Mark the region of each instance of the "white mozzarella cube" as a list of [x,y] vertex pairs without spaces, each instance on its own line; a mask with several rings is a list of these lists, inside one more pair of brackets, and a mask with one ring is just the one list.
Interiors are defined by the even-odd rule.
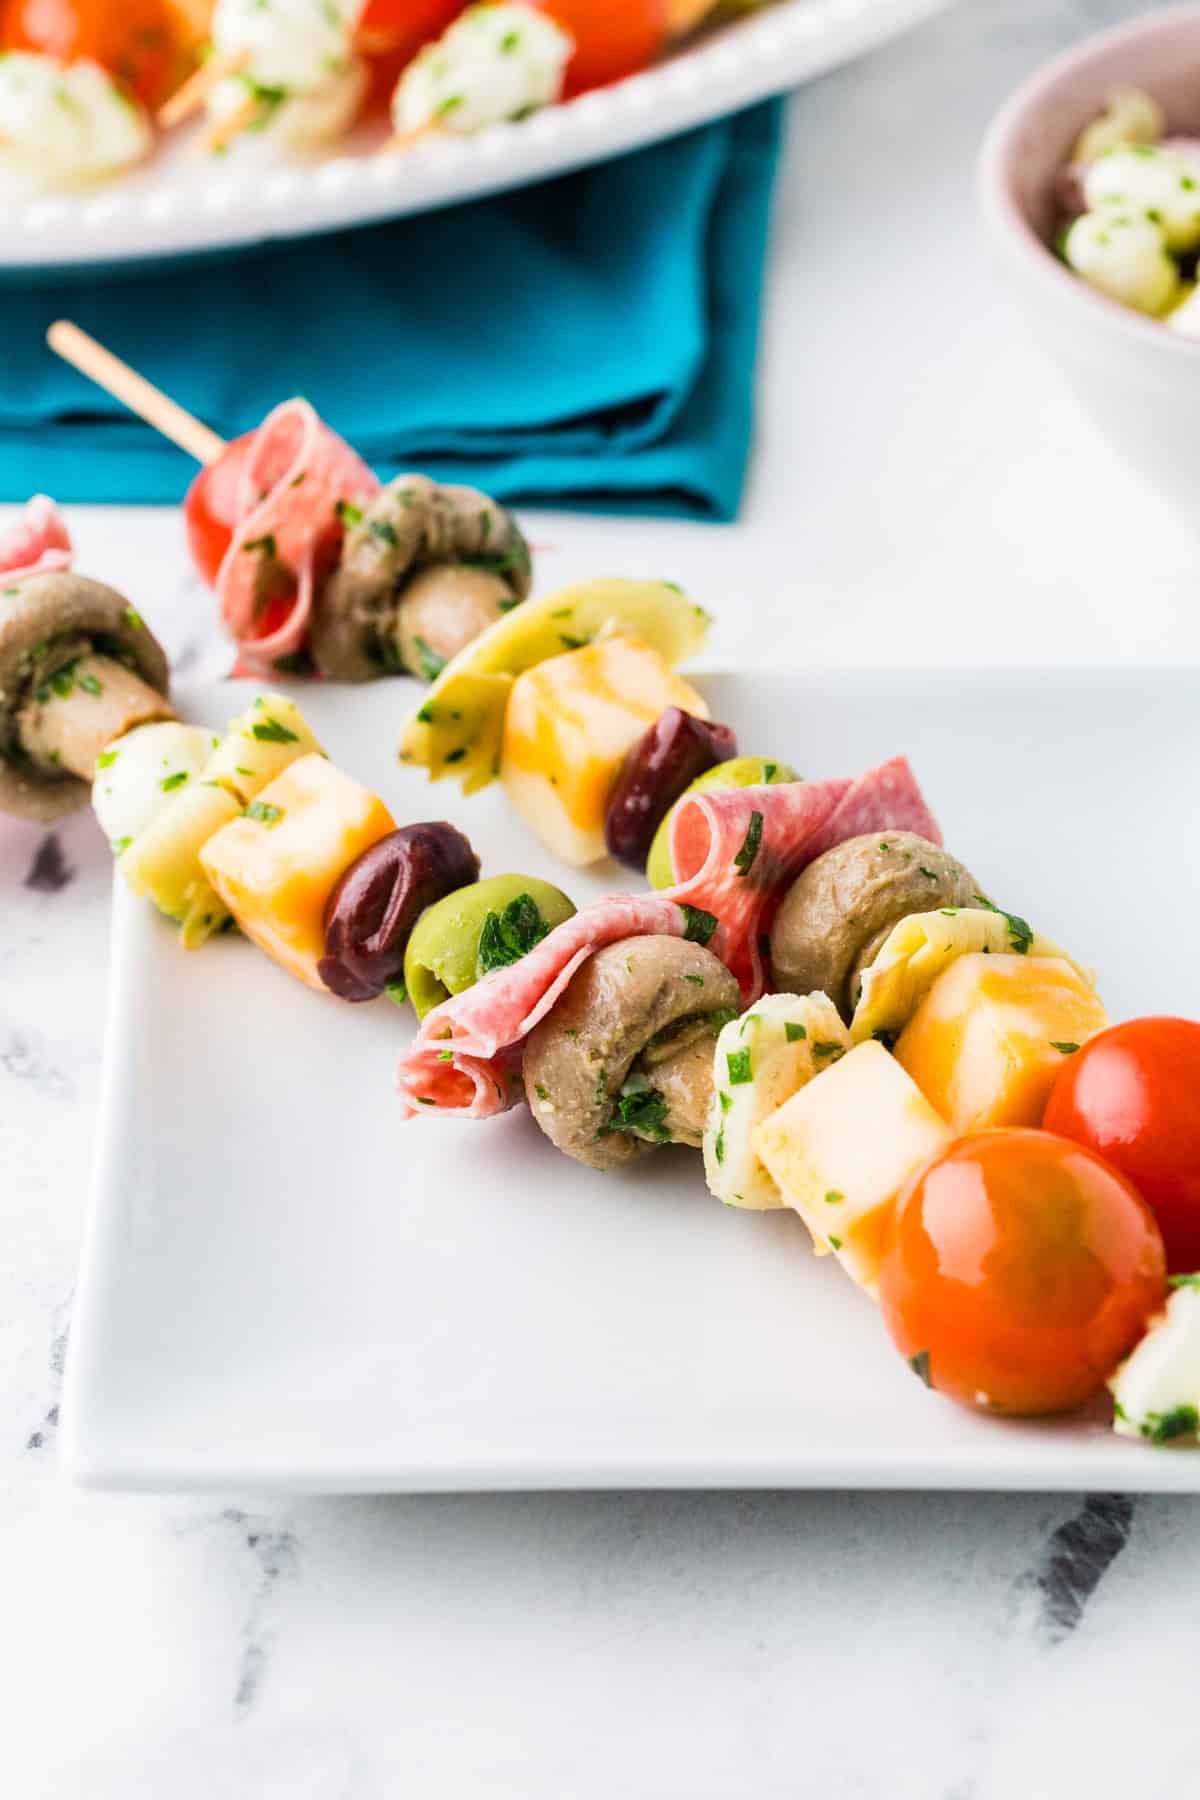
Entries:
[[1114,1431],[1122,1435],[1141,1438],[1155,1444],[1196,1441],[1200,1432],[1200,1275],[1180,1279],[1166,1307],[1108,1384],[1115,1403]]

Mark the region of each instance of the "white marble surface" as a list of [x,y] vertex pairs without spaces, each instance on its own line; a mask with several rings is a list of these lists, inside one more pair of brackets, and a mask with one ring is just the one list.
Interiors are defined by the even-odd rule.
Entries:
[[[374,1800],[482,1795],[504,1800],[721,1800],[809,1795],[825,1800],[1053,1800],[1066,1795],[1173,1797],[1200,1784],[1192,1585],[1200,1568],[1194,1502],[1093,1497],[624,1495],[267,1503],[106,1498],[72,1492],[54,1470],[55,1424],[99,1068],[109,866],[96,831],[79,818],[48,848],[39,833],[0,822],[0,1786],[14,1800]],[[795,107],[772,264],[759,457],[744,523],[728,531],[547,516],[534,522],[547,579],[600,569],[672,571],[724,612],[718,652],[787,652],[809,663],[1198,660],[1193,528],[1134,482],[1026,345],[975,239],[971,162],[988,111],[1015,79],[1054,47],[1131,8],[1112,0],[968,0],[957,13],[804,94]],[[188,580],[176,515],[76,509],[81,566],[126,588],[196,671],[208,603]]]

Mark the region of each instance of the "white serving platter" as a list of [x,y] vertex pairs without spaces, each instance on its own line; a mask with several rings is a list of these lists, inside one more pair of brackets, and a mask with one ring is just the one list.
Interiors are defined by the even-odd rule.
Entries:
[[702,36],[662,65],[519,123],[494,128],[473,137],[434,136],[397,155],[377,155],[386,127],[364,127],[341,144],[310,160],[273,153],[267,138],[250,136],[221,160],[198,155],[191,135],[177,132],[142,169],[87,193],[30,197],[0,188],[0,270],[58,269],[232,249],[354,226],[419,212],[555,176],[670,136],[782,92],[865,52],[946,7],[952,0],[780,0],[780,4]]
[[[542,1488],[730,1486],[1200,1490],[1200,1456],[1116,1440],[1102,1412],[1034,1425],[975,1416],[926,1391],[890,1346],[875,1308],[829,1259],[817,1262],[795,1217],[727,1211],[708,1195],[695,1152],[664,1150],[630,1175],[599,1176],[560,1157],[524,1110],[486,1124],[399,1120],[390,1067],[410,1024],[386,1001],[358,1009],[308,992],[236,937],[185,955],[168,926],[117,886],[106,1059],[90,1212],[67,1371],[61,1455],[74,1479],[104,1488],[230,1488],[342,1492]],[[854,772],[900,750],[910,755],[953,848],[991,892],[1097,967],[1112,1015],[1200,1011],[1194,920],[1200,853],[1187,799],[1200,785],[1200,736],[1192,672],[719,675],[703,680],[715,715],[736,725],[743,749],[785,757],[812,776]],[[580,900],[622,884],[617,870],[568,875],[512,817],[498,788],[470,801],[398,768],[391,752],[411,685],[384,682],[366,689],[311,687],[301,698],[335,760],[382,793],[399,821],[448,816],[468,830],[489,874],[513,870],[556,879]],[[217,727],[239,708],[245,690],[225,687],[187,709]]]

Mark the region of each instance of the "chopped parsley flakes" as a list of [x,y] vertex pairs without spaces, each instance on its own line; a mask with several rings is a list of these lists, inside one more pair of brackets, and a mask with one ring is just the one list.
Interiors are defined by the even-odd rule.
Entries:
[[252,727],[252,735],[257,741],[282,744],[299,741],[298,735],[273,718],[270,718],[264,722],[255,722]]
[[530,894],[521,894],[512,900],[501,913],[490,911],[486,916],[480,935],[477,957],[477,971],[479,976],[516,963],[548,935],[549,928]]
[[1200,1431],[1200,1412],[1195,1405],[1184,1403],[1164,1413],[1148,1412],[1139,1426],[1140,1434],[1153,1444],[1160,1445],[1185,1436],[1196,1436]]
[[758,855],[761,845],[764,819],[760,811],[752,812],[744,841],[734,860],[734,866],[740,878],[745,878],[750,872]]
[[283,816],[283,809],[270,803],[256,800],[246,807],[242,816],[252,821],[257,822],[269,827],[276,825]]
[[802,1024],[789,1021],[785,1023],[785,1040],[790,1043],[806,1040],[807,1036],[806,1027]]
[[423,637],[418,636],[414,639],[419,665],[418,673],[426,680],[431,682],[437,679],[446,666],[447,659],[435,652]]
[[731,1085],[740,1085],[750,1083],[753,1079],[751,1050],[741,1049],[727,1055],[728,1078]]
[[612,1119],[602,1128],[599,1135],[603,1136],[622,1131],[656,1142],[669,1142],[671,1137],[666,1125],[669,1109],[663,1095],[655,1088],[644,1085],[644,1077],[640,1082],[635,1079],[628,1083],[619,1098]]
[[1005,912],[981,895],[974,896],[977,905],[1005,919],[1010,943],[1014,953],[1021,955],[1027,954],[1033,941],[1034,933],[1029,924],[1020,916]]
[[715,915],[682,902],[681,909],[685,918],[684,939],[704,946],[708,944],[716,931],[718,921]]

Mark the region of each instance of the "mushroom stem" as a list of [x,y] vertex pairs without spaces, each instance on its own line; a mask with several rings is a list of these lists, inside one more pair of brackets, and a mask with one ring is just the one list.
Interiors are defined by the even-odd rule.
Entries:
[[668,1058],[653,1065],[651,1079],[667,1106],[666,1126],[673,1142],[701,1147],[705,1124],[714,1089],[714,1059],[716,1036],[707,1026],[701,1035],[692,1039]]
[[175,713],[164,697],[123,664],[101,654],[84,653],[37,687],[17,716],[17,731],[22,750],[36,766],[50,772],[71,773],[90,783],[94,779],[96,759],[106,746],[143,723],[174,719]]
[[502,577],[491,572],[447,563],[424,569],[411,578],[399,604],[393,628],[393,641],[398,661],[413,674],[428,681],[435,679],[441,668],[499,618],[513,602],[512,590]]

